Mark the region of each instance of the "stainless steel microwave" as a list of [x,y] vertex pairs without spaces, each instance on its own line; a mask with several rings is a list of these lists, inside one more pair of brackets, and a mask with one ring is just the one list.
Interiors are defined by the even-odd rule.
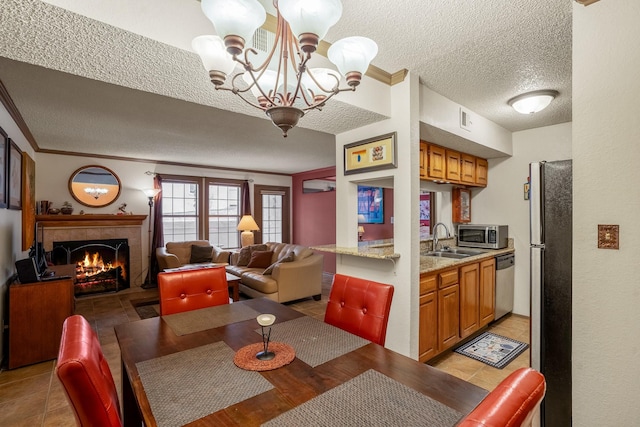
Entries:
[[469,247],[493,249],[500,249],[508,246],[508,225],[490,225],[468,224],[458,224],[458,246],[465,247]]

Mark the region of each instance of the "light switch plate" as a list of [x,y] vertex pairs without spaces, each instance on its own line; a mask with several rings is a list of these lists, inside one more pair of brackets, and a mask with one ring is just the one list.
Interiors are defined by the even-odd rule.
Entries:
[[619,225],[602,225],[598,224],[598,248],[609,249],[619,249]]

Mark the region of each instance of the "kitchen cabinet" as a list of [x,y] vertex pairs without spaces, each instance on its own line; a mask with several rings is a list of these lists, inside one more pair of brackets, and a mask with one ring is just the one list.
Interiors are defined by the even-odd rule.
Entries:
[[471,193],[469,189],[456,187],[452,189],[452,223],[467,223],[471,222]]
[[62,279],[24,284],[14,283],[9,286],[9,350],[8,365],[9,369],[57,358],[64,320],[74,312],[74,287],[72,279]]
[[479,263],[464,266],[460,268],[460,335],[462,339],[471,335],[479,329],[479,302],[480,286]]
[[460,152],[451,150],[446,150],[446,157],[447,161],[446,166],[446,181],[453,183],[460,183],[461,157]]
[[495,258],[490,259],[479,262],[479,278],[480,282],[479,287],[479,327],[482,328],[494,320],[495,312]]
[[488,160],[455,150],[448,149],[425,141],[420,141],[420,178],[433,181],[439,183],[446,183],[463,184],[469,186],[473,186],[486,187],[488,183]]
[[420,282],[419,332],[419,360],[423,362],[432,358],[438,353],[438,334],[437,301],[437,296],[436,275],[428,275],[430,276],[421,277]]
[[480,158],[476,158],[476,165],[475,182],[476,186],[485,187],[487,186],[488,178],[488,160]]
[[459,329],[459,284],[454,284],[438,291],[438,351],[441,352],[451,347],[460,340]]
[[461,158],[460,183],[471,185],[476,185],[476,160],[475,156],[470,155],[462,153]]

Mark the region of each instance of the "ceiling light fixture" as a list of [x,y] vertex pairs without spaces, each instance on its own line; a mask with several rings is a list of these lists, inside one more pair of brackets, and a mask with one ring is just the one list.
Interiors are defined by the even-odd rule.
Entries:
[[[264,111],[274,124],[282,130],[284,138],[306,111],[314,109],[321,110],[327,100],[342,91],[355,91],[368,67],[378,50],[376,43],[366,37],[350,37],[339,40],[330,47],[327,53],[328,58],[338,69],[340,74],[333,70],[321,68],[309,69],[307,63],[330,27],[340,19],[342,12],[341,0],[273,0],[277,13],[277,25],[275,39],[264,60],[252,47],[245,47],[252,39],[255,32],[266,20],[266,10],[257,0],[201,0],[202,11],[213,24],[218,36],[208,35],[196,37],[192,43],[193,49],[199,54],[215,88],[232,92],[249,104]],[[231,77],[229,86],[223,86],[238,64],[243,68]],[[341,74],[345,77],[348,87],[339,88]],[[261,63],[255,66],[249,58],[250,52]],[[257,103],[244,96],[248,90],[255,96]]]
[[547,107],[556,96],[558,96],[559,92],[554,90],[539,90],[527,93],[512,98],[507,102],[511,106],[518,112],[522,114],[532,114],[540,111]]

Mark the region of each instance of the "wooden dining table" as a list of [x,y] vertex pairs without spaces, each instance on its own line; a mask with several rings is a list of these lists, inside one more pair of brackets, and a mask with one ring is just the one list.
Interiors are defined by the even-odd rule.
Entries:
[[[486,390],[434,368],[307,316],[291,308],[264,298],[260,298],[190,312],[158,317],[117,325],[115,331],[121,351],[123,416],[125,426],[165,426],[184,425],[199,426],[242,425],[349,425],[351,416],[360,421],[370,418],[369,425],[454,425],[474,408],[487,394]],[[284,366],[264,371],[242,369],[233,362],[234,356],[250,345],[263,342],[256,315],[265,313],[275,314],[271,340],[275,343],[281,342],[295,351],[295,358]]]

